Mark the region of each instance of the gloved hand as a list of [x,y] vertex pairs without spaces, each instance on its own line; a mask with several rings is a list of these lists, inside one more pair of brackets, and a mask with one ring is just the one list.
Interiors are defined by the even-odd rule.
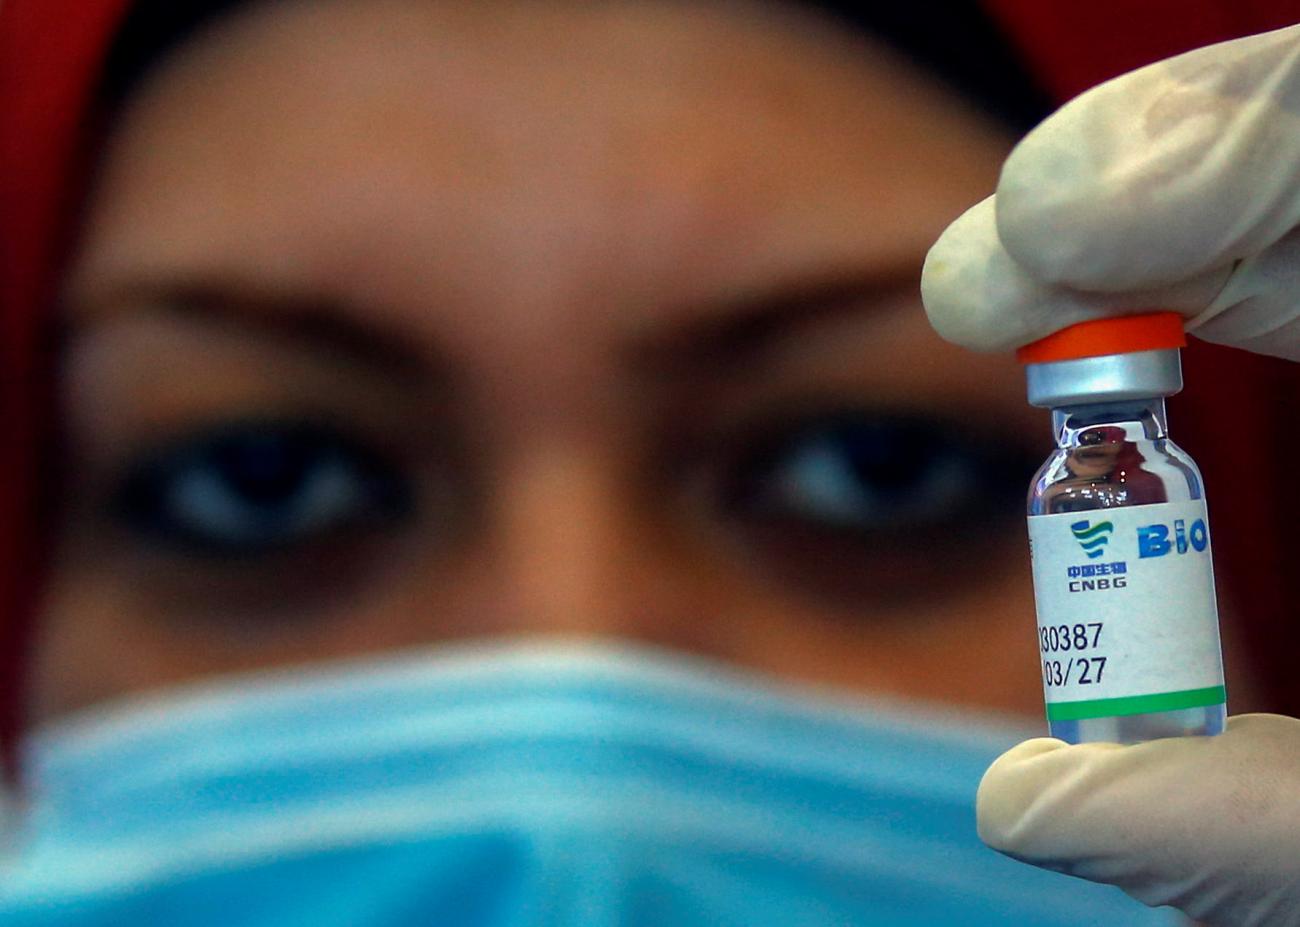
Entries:
[[[1202,49],[1122,76],[1075,99],[1026,137],[1005,164],[996,194],[956,220],[926,258],[921,291],[933,326],[947,339],[974,349],[1006,351],[1079,321],[1127,311],[1174,309],[1188,317],[1187,329],[1208,340],[1300,361],[1300,26]],[[1300,721],[1275,716],[1233,718],[1221,737],[1173,739],[1126,747],[1103,744],[1069,746],[1051,739],[1030,740],[1001,757],[984,778],[977,801],[981,837],[1000,851],[1041,866],[1112,884],[1151,904],[1171,904],[1215,927],[1300,925]]]
[[1164,739],[1131,746],[1098,743],[1071,745],[1047,737],[1026,741],[1000,757],[984,776],[977,798],[978,833],[991,847],[1026,862],[1119,887],[1149,905],[1171,905],[1214,927],[1276,927],[1300,924],[1300,720],[1263,714],[1235,716],[1221,736]]
[[1300,361],[1300,47],[1300,26],[1203,48],[1121,76],[1074,99],[1029,134],[1006,160],[995,196],[981,202],[953,223],[929,252],[922,277],[922,295],[932,324],[944,338],[977,350],[1005,350],[1033,341],[1069,324],[1127,310],[1173,309],[1188,317],[1187,329],[1203,339]]

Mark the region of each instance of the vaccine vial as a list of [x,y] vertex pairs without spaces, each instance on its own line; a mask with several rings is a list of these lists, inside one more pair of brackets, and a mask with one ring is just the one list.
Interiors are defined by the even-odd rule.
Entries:
[[1153,313],[1080,323],[1021,349],[1031,405],[1050,408],[1057,446],[1034,477],[1028,497],[1028,524],[1038,622],[1038,643],[1050,735],[1072,743],[1100,741],[1131,743],[1172,736],[1219,734],[1225,726],[1226,703],[1207,514],[1201,475],[1192,459],[1167,436],[1165,398],[1182,389],[1179,348],[1185,344],[1181,317],[1174,313]]

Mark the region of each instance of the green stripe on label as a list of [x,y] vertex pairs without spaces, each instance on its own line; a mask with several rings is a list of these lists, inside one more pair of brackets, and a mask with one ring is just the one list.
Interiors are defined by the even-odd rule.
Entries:
[[1103,717],[1121,716],[1202,707],[1224,703],[1226,699],[1226,688],[1221,685],[1205,688],[1127,697],[1066,702],[1048,703],[1046,707],[1048,721],[1067,721]]

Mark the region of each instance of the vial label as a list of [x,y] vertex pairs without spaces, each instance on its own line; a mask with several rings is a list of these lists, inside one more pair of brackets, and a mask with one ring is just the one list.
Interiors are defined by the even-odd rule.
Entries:
[[1038,641],[1049,721],[1064,721],[1184,709],[1224,703],[1225,695],[1208,525],[1204,501],[1198,500],[1032,516],[1028,520],[1038,621]]

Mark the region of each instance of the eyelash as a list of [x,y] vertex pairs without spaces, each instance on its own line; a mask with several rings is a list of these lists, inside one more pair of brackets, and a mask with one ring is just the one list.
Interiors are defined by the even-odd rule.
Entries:
[[819,520],[834,530],[864,537],[916,530],[936,525],[949,526],[987,511],[1002,511],[1009,498],[1022,496],[1033,469],[1031,457],[1014,443],[994,444],[952,424],[898,412],[848,408],[800,415],[763,428],[756,436],[743,440],[731,467],[721,478],[730,486],[725,502],[728,510],[737,517],[764,518],[787,522]]
[[332,426],[289,420],[230,422],[205,429],[142,455],[130,467],[113,492],[110,504],[114,517],[140,539],[190,557],[222,560],[255,558],[263,554],[289,552],[296,544],[309,544],[352,530],[392,529],[413,514],[413,489],[395,464]]
[[803,600],[822,602],[841,615],[900,615],[915,620],[926,603],[970,590],[1008,562],[996,552],[1011,536],[1037,456],[1003,430],[935,419],[915,412],[843,407],[785,416],[733,441],[728,465],[709,476],[720,519],[729,524],[744,558],[752,562],[755,579]]

